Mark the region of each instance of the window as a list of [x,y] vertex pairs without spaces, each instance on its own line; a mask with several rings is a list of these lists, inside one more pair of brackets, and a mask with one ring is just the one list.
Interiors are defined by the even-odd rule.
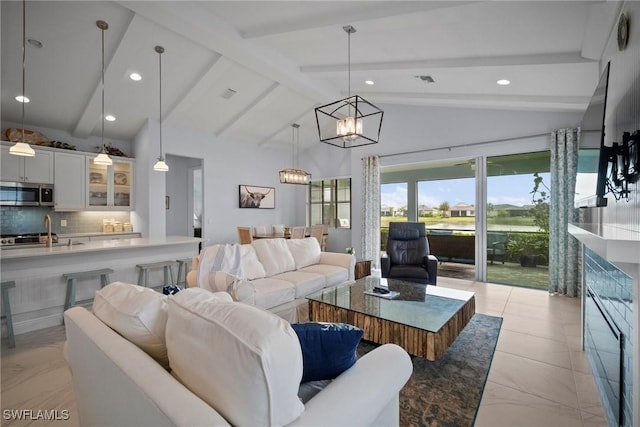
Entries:
[[351,228],[351,178],[342,178],[340,179],[331,179],[316,181],[312,181],[309,187],[309,195],[308,199],[309,207],[308,212],[310,225],[324,224],[338,228]]

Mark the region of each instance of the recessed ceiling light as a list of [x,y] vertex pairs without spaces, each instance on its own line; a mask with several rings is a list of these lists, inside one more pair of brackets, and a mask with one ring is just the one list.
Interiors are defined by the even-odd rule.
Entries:
[[506,79],[500,79],[499,81],[498,79],[496,83],[499,85],[501,85],[505,86],[511,84],[511,81]]
[[29,98],[26,97],[21,95],[19,95],[14,98],[19,102],[24,103],[28,103],[30,102]]
[[139,81],[143,78],[142,77],[139,73],[135,72],[132,72],[129,76],[130,79],[134,81]]
[[374,81],[370,80],[366,80],[365,83],[368,85],[374,85]]
[[105,120],[112,122],[116,120],[115,116],[111,115],[106,115],[105,118]]

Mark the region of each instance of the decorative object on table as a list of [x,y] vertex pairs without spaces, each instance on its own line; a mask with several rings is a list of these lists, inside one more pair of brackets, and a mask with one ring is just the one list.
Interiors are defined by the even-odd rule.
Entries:
[[112,165],[112,160],[106,152],[105,148],[104,139],[105,106],[105,84],[104,45],[104,31],[108,29],[108,25],[105,21],[99,20],[95,22],[97,26],[101,31],[101,49],[102,53],[101,76],[101,89],[102,94],[101,101],[102,112],[100,120],[101,122],[101,146],[102,148],[100,152],[93,160],[93,164],[104,165]]
[[22,120],[21,139],[12,146],[10,148],[10,154],[25,157],[35,157],[35,152],[33,149],[25,139],[24,119],[25,117],[25,104],[29,102],[29,100],[26,96],[25,85],[26,77],[26,1],[23,0],[22,5],[22,90],[20,95],[16,97],[16,101],[21,102]]
[[158,161],[154,164],[153,169],[154,171],[167,172],[169,169],[168,165],[166,164],[162,149],[162,61],[161,57],[164,52],[164,48],[161,46],[155,46],[154,50],[158,53],[159,61],[159,141],[160,155],[159,153]]
[[250,208],[271,209],[275,208],[275,188],[271,187],[267,187],[244,185],[239,185],[239,208]]
[[298,168],[299,144],[299,124],[294,123],[292,125],[292,163],[293,167],[279,171],[279,175],[280,183],[307,185],[311,183],[311,174]]
[[347,25],[342,28],[348,35],[348,97],[316,108],[315,112],[320,141],[332,145],[343,148],[350,148],[378,143],[379,141],[383,115],[383,111],[376,106],[357,95],[351,96],[350,47],[351,34],[357,32],[353,26]]

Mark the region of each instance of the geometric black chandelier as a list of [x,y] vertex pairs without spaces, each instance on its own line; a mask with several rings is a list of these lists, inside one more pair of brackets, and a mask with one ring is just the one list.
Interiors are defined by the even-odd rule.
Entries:
[[315,108],[316,119],[320,141],[332,145],[343,148],[350,148],[378,143],[379,139],[383,116],[383,111],[376,106],[357,95],[351,96],[350,43],[351,34],[357,32],[353,26],[347,25],[342,28],[348,35],[348,98],[337,101]]

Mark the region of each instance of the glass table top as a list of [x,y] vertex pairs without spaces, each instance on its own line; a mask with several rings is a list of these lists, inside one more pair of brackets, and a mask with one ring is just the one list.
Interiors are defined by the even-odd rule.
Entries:
[[[392,279],[384,279],[368,276],[351,283],[322,290],[307,297],[307,299],[320,302],[356,312],[361,313],[433,332],[439,331],[473,296],[473,292],[465,291]],[[365,293],[370,291],[375,287],[381,287],[400,293],[395,298],[389,299]]]

